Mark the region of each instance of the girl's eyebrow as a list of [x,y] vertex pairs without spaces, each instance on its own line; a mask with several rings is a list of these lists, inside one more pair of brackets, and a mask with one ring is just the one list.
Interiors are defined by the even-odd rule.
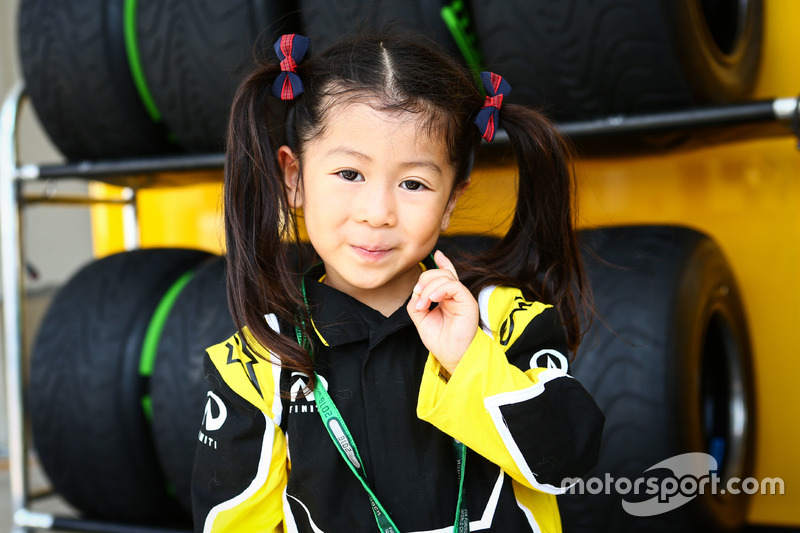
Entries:
[[[330,150],[327,154],[327,156],[338,155],[345,155],[352,156],[365,161],[369,162],[373,161],[371,157],[357,150],[343,146],[339,146]],[[435,163],[431,161],[408,161],[400,164],[400,167],[406,168],[413,167],[423,167],[428,168],[441,175],[443,172],[441,168]]]
[[360,159],[367,161],[373,160],[369,156],[358,151],[354,149],[342,146],[340,146],[330,150],[327,154],[327,156],[338,155],[346,155],[353,156]]
[[428,168],[437,173],[441,175],[443,173],[441,169],[438,165],[433,162],[425,161],[411,161],[400,164],[400,166],[404,168],[415,167],[421,167]]

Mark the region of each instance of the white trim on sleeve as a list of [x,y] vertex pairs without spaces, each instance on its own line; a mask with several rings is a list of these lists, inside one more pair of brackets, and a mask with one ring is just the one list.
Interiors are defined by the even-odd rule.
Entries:
[[505,422],[504,418],[500,410],[501,406],[510,405],[525,402],[543,393],[547,382],[560,378],[573,379],[559,369],[546,369],[537,375],[538,381],[529,388],[497,394],[484,399],[484,404],[500,436],[513,460],[520,471],[533,488],[551,494],[564,494],[570,487],[561,487],[538,482],[535,475],[531,470]]
[[482,289],[478,295],[478,299],[480,318],[483,325],[482,329],[491,339],[495,339],[493,333],[491,330],[491,325],[489,313],[489,300],[492,293],[498,287],[495,285],[491,285]]

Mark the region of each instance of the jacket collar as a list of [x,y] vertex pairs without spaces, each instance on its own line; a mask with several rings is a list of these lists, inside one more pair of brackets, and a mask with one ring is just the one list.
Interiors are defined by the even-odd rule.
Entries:
[[[344,293],[321,282],[325,273],[324,266],[320,263],[308,271],[304,276],[306,296],[314,327],[317,333],[318,341],[325,345],[336,346],[358,341],[369,340],[370,349],[394,332],[412,324],[406,308],[407,301],[388,317],[383,316],[380,312]],[[422,263],[425,269],[436,268],[435,261],[428,255]]]

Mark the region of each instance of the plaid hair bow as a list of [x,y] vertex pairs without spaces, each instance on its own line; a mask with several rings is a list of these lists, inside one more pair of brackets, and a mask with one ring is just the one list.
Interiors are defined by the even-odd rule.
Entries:
[[273,83],[271,91],[272,95],[283,100],[291,100],[301,94],[304,90],[302,81],[296,73],[297,65],[302,59],[306,53],[310,42],[309,38],[296,34],[284,34],[274,43],[274,50],[280,61],[281,72]]
[[479,112],[474,122],[478,127],[483,137],[487,142],[491,142],[494,138],[498,122],[499,111],[502,105],[503,98],[509,94],[511,90],[510,84],[500,76],[491,72],[485,71],[481,73],[481,79],[487,94],[483,107]]

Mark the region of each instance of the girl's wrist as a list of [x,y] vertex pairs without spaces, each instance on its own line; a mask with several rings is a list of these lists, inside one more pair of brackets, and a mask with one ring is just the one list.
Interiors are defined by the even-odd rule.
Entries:
[[443,363],[442,361],[438,361],[441,367],[441,371],[448,380],[453,375],[458,365],[458,362],[454,363]]

